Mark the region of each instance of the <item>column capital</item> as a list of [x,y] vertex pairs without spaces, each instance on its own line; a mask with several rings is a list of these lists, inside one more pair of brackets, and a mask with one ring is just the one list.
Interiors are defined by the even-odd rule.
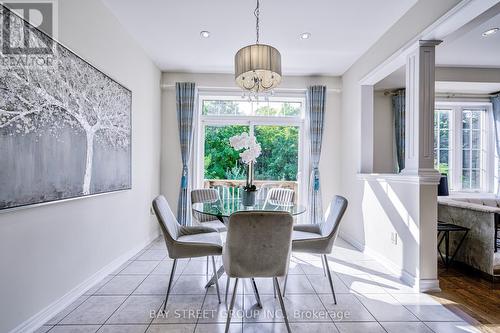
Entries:
[[419,40],[418,42],[418,46],[423,47],[436,46],[442,43],[442,41],[440,40]]

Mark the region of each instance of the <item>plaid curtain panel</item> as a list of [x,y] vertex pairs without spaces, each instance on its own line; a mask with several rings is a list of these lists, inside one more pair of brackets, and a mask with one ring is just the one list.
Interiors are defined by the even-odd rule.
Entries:
[[178,203],[177,218],[180,224],[184,225],[188,225],[190,222],[189,204],[188,200],[189,166],[193,136],[193,121],[195,105],[195,96],[196,94],[195,83],[187,82],[176,83],[176,99],[177,115],[181,153],[182,163],[182,173],[180,185],[180,191]]
[[320,181],[319,163],[321,152],[324,121],[326,90],[326,86],[309,86],[307,93],[307,114],[309,118],[310,142],[311,171],[309,189],[309,203],[311,223],[320,223],[323,219],[323,212],[321,192]]
[[405,165],[405,89],[400,89],[392,97],[392,106],[394,117],[395,135],[396,157],[396,166],[399,173],[404,169]]

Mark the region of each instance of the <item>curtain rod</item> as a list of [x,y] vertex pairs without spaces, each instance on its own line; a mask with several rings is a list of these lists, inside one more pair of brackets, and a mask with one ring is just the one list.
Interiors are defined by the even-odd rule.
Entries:
[[400,88],[400,89],[389,91],[391,90],[385,90],[384,92],[384,96],[389,96],[387,95],[393,96],[398,95],[402,89],[403,91],[404,89],[405,88]]
[[435,93],[436,97],[447,98],[488,98],[500,96],[500,93],[484,94],[464,93],[448,93],[445,92],[441,93]]
[[[241,88],[235,87],[227,87],[205,86],[198,86],[196,87],[200,90],[210,90],[217,91],[215,90],[224,91],[229,91],[242,92]],[[277,92],[307,92],[307,88],[277,88],[273,90]],[[161,83],[161,89],[171,89],[175,88],[175,84],[165,84]],[[332,92],[339,93],[343,92],[341,88],[328,88],[327,86],[327,92]]]
[[[500,92],[497,92],[489,94],[477,94],[469,93],[471,94],[461,93],[437,92],[436,92],[435,95],[436,97],[455,98],[488,98],[500,96]],[[386,90],[384,93],[385,96],[393,96],[398,95],[399,90],[393,91]]]

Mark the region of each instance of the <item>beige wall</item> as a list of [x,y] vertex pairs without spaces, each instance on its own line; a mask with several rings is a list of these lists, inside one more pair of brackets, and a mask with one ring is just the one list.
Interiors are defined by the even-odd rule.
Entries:
[[[232,75],[224,74],[196,74],[174,73],[163,73],[162,82],[163,87],[162,98],[162,128],[161,191],[167,198],[172,207],[177,207],[181,170],[181,164],[175,100],[175,82],[191,81],[196,83],[198,87],[223,90],[235,90],[234,79]],[[322,191],[325,207],[334,195],[340,192],[340,133],[341,93],[333,90],[341,89],[341,79],[337,77],[311,77],[291,76],[284,78],[280,88],[293,91],[304,90],[310,85],[323,84],[329,89],[327,93],[326,100],[325,122],[322,154],[320,164],[320,169],[322,180]]]
[[380,257],[400,270],[410,273],[415,271],[415,259],[404,259],[408,257],[419,258],[418,247],[412,246],[407,250],[402,247],[390,246],[390,232],[399,228],[401,222],[408,222],[393,216],[401,211],[414,212],[414,205],[420,201],[420,192],[408,184],[400,184],[396,185],[395,197],[387,197],[382,190],[379,195],[371,194],[372,190],[368,186],[365,181],[360,180],[358,173],[360,169],[361,153],[361,91],[360,80],[372,70],[432,23],[461,1],[455,0],[445,0],[441,1],[427,0],[420,0],[353,65],[343,76],[342,115],[342,142],[350,145],[344,145],[341,154],[342,191],[349,200],[350,204],[341,228],[341,235],[359,247],[370,249]]
[[132,190],[8,212],[0,213],[0,332],[7,332],[47,307],[107,265],[129,251],[146,243],[158,234],[157,226],[149,211],[151,200],[159,193],[160,113],[160,71],[128,35],[107,8],[99,0],[59,0],[59,40],[77,54],[130,89],[133,95],[132,120]]
[[375,91],[374,94],[374,134],[373,172],[378,173],[393,173],[395,169],[394,148],[394,124],[391,95],[385,96],[383,91]]

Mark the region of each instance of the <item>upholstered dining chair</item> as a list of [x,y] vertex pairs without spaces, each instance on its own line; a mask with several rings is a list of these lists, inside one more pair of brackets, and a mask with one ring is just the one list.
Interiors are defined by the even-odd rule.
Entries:
[[225,332],[228,332],[237,292],[239,278],[272,278],[276,289],[288,332],[291,332],[283,300],[277,278],[283,276],[287,273],[290,256],[293,222],[292,216],[286,212],[270,212],[262,211],[258,212],[242,211],[231,215],[228,224],[228,231],[223,250],[223,261],[224,269],[228,277],[235,278],[234,287],[227,318]]
[[[224,232],[227,230],[225,224],[215,217],[210,215],[198,212],[192,208],[193,222],[197,225],[201,225],[209,227],[215,229],[219,232]],[[191,204],[202,203],[208,203],[215,202],[220,199],[218,190],[211,188],[207,189],[195,189],[191,191]],[[206,273],[208,276],[209,264],[209,257],[207,257],[206,266]]]
[[[169,257],[174,260],[171,273],[169,279],[163,310],[165,312],[173,280],[178,259],[211,256],[214,273],[216,272],[215,260],[214,256],[222,255],[222,242],[219,233],[214,229],[203,226],[181,226],[176,219],[171,210],[164,196],[160,195],[153,200],[153,208],[164,237]],[[221,303],[218,281],[216,279],[216,286],[219,303]]]
[[278,184],[274,183],[263,183],[259,188],[257,193],[256,200],[259,201],[265,201],[267,197],[268,192],[273,188],[278,188],[279,186]]
[[[335,305],[337,303],[332,278],[326,255],[331,253],[335,241],[338,234],[340,223],[348,205],[347,199],[341,196],[335,196],[326,211],[324,221],[318,224],[301,224],[293,226],[292,252],[298,252],[316,254],[320,254],[326,270]],[[283,294],[285,294],[287,280],[288,274],[283,287]]]
[[[196,189],[191,191],[191,204],[200,203],[207,203],[216,202],[219,198],[219,194],[217,190],[212,188],[208,189]],[[198,212],[192,209],[192,213],[196,223],[215,229],[219,232],[223,232],[227,230],[225,225],[218,219],[216,217]]]
[[290,189],[282,188],[270,188],[267,194],[266,201],[267,202],[271,202],[285,204],[289,204],[293,203],[295,194],[294,190]]

